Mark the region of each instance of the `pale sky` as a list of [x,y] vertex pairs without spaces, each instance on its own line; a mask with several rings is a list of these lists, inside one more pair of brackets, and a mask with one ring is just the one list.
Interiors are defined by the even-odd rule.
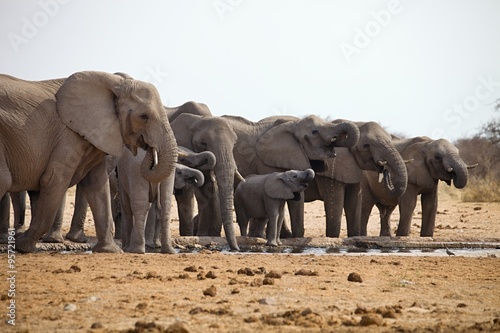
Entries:
[[165,105],[175,106],[190,100],[207,103],[214,115],[238,115],[254,121],[272,115],[289,114],[300,116],[315,114],[328,119],[344,118],[356,121],[378,121],[390,131],[409,136],[426,135],[436,139],[442,137],[452,140],[477,133],[481,125],[500,114],[494,111],[494,101],[500,97],[500,0],[402,0],[398,1],[354,0],[140,0],[0,0],[0,72],[25,79],[36,80],[65,77],[82,70],[125,72],[136,78],[154,83],[160,92]]

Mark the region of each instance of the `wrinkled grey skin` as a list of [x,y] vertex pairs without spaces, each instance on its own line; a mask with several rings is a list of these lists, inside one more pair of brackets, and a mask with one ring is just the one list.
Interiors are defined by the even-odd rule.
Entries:
[[[28,230],[16,238],[16,250],[23,252],[35,252],[37,241],[50,229],[68,187],[79,183],[94,215],[97,243],[92,249],[96,252],[122,252],[113,240],[108,178],[104,161],[106,153],[120,156],[124,144],[135,153],[138,147],[146,148],[148,152],[141,165],[142,175],[151,182],[158,182],[168,177],[174,171],[162,166],[173,165],[177,159],[175,143],[158,91],[151,84],[106,73],[89,71],[76,73],[66,79],[39,81],[25,81],[5,75],[0,75],[0,198],[7,192],[39,191],[38,209],[34,211],[33,221]],[[153,157],[156,150],[159,163],[154,167]]]
[[[407,170],[403,159],[392,142],[391,137],[380,125],[374,122],[356,122],[360,132],[360,137],[357,143],[349,148],[340,148],[336,149],[337,156],[327,161],[329,171],[325,172],[318,172],[314,180],[304,193],[306,202],[317,200],[323,200],[326,216],[326,237],[339,237],[343,210],[345,211],[347,226],[348,237],[361,235],[361,183],[363,179],[363,170],[371,170],[382,176],[383,182],[382,186],[395,198],[399,197],[405,192],[407,184]],[[332,123],[337,123],[343,120],[336,120]]]
[[119,192],[122,214],[122,247],[126,252],[137,253],[145,253],[146,247],[146,238],[145,234],[146,218],[150,207],[150,203],[156,202],[156,208],[158,223],[160,224],[161,246],[161,252],[173,254],[175,251],[172,245],[170,225],[170,208],[171,210],[173,188],[175,179],[175,165],[170,177],[159,183],[155,183],[149,182],[140,175],[141,162],[147,152],[142,149],[138,150],[137,156],[133,156],[127,149],[124,149],[123,154],[117,161],[117,170],[119,187]]
[[[174,188],[174,192],[178,192],[192,188],[202,186],[204,182],[204,176],[202,172],[198,170],[179,163],[177,163],[176,166]],[[157,204],[155,200],[151,206],[148,213],[145,232],[146,238],[146,246],[150,248],[156,248],[160,246],[160,225],[157,221]]]
[[[220,236],[222,225],[229,245],[232,250],[239,250],[233,224],[233,209],[234,179],[237,172],[237,167],[233,155],[233,149],[237,139],[236,135],[226,120],[220,117],[196,115],[189,113],[181,113],[171,123],[178,144],[195,152],[209,151],[215,155],[216,163],[213,169],[214,176],[206,176],[204,185],[196,191],[199,214],[197,236]],[[186,193],[183,199],[178,198],[178,203],[182,201],[182,207],[186,212],[194,210],[192,194]]]
[[405,193],[399,197],[393,195],[379,182],[376,172],[370,171],[365,171],[362,186],[362,196],[363,200],[361,226],[363,235],[367,234],[367,224],[373,205],[378,205],[381,217],[381,236],[391,236],[390,217],[395,207],[399,204],[400,218],[396,236],[409,236],[413,212],[416,206],[418,195],[421,195],[422,213],[422,223],[420,237],[433,237],[438,201],[437,191],[440,179],[449,185],[453,184],[457,188],[462,188],[466,186],[468,178],[468,167],[460,157],[458,149],[445,139],[433,140],[427,137],[417,137],[409,139],[403,139],[393,138],[393,144],[407,163],[408,184]]
[[308,184],[314,177],[314,172],[311,168],[303,171],[295,170],[259,175],[251,175],[246,178],[244,182],[240,182],[235,191],[235,207],[237,222],[240,228],[240,232],[242,236],[247,236],[247,231],[248,223],[251,218],[257,218],[260,222],[267,218],[267,245],[276,246],[281,244],[279,237],[279,231],[283,222],[283,211],[286,200],[289,200],[300,197],[300,193],[306,188]]

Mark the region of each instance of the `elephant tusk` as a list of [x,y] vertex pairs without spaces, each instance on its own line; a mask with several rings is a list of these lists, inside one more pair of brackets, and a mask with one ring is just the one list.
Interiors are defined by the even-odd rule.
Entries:
[[245,182],[245,178],[240,174],[238,170],[237,171],[236,169],[235,174],[237,178],[238,179],[243,182]]
[[465,167],[468,169],[472,169],[478,166],[478,163],[474,163],[476,164],[468,165]]
[[156,148],[152,148],[153,154],[153,165],[151,169],[153,170],[158,164],[158,154]]
[[377,162],[379,166],[383,166],[387,165],[387,161],[378,160],[380,161]]
[[414,161],[414,159],[407,159],[409,160],[404,160],[404,163],[407,164],[412,163],[410,162]]
[[378,182],[381,183],[384,177],[384,175],[381,171],[378,175]]
[[451,167],[449,167],[449,169],[448,167],[446,171],[449,173],[453,172],[453,168]]

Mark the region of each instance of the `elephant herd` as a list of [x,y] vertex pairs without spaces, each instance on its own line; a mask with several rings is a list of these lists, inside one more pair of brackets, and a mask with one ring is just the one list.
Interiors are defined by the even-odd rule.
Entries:
[[[434,140],[426,137],[400,138],[390,135],[376,122],[328,121],[312,115],[306,117],[276,116],[253,122],[238,116],[214,116],[205,104],[190,102],[174,108],[164,106],[154,85],[134,79],[126,74],[88,71],[76,73],[67,78],[42,81],[28,81],[0,74],[0,238],[5,242],[9,224],[9,193],[15,209],[16,251],[33,253],[39,240],[61,241],[61,208],[68,188],[77,184],[74,214],[68,239],[82,242],[87,240],[82,229],[88,205],[94,217],[97,241],[92,250],[96,252],[122,252],[144,253],[147,246],[160,246],[163,253],[174,253],[170,232],[170,207],[174,196],[177,202],[180,235],[220,236],[222,227],[231,250],[239,250],[233,219],[234,211],[241,235],[267,237],[267,245],[280,245],[280,235],[291,237],[304,237],[304,202],[323,200],[326,216],[326,237],[339,237],[343,211],[346,217],[348,236],[367,236],[368,217],[375,204],[381,212],[381,236],[391,236],[390,216],[397,205],[401,214],[396,236],[409,236],[412,216],[420,194],[422,205],[421,236],[432,236],[437,212],[437,188],[440,180],[461,189],[467,184],[469,166],[460,158],[457,147],[444,139]],[[26,191],[31,196],[32,218],[29,228],[22,232]],[[283,221],[285,202],[290,214],[290,228]],[[114,242],[114,237],[122,239],[122,249]]]

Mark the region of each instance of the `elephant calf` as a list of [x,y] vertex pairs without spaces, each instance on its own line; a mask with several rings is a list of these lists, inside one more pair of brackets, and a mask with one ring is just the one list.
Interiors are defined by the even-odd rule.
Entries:
[[248,221],[252,218],[262,219],[267,217],[267,245],[274,246],[281,244],[278,231],[280,230],[283,222],[283,210],[286,200],[296,199],[300,199],[300,193],[304,191],[310,181],[314,179],[315,172],[311,169],[306,169],[305,171],[291,170],[284,172],[277,172],[261,175],[250,175],[244,181],[239,184],[235,192],[235,207],[237,222],[240,228],[240,232],[242,236],[247,236],[247,231]]

